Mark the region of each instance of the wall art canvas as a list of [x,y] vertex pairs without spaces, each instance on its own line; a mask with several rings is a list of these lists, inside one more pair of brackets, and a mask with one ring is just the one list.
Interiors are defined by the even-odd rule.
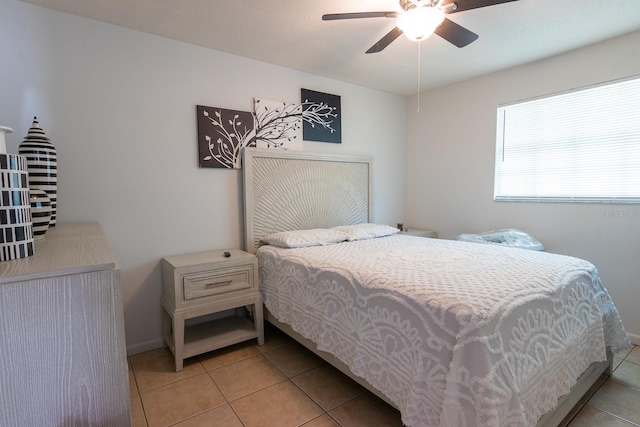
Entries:
[[254,113],[249,112],[197,105],[198,144],[199,166],[205,168],[219,168],[240,169],[242,148],[255,147],[303,150],[303,140],[308,140],[341,143],[340,114],[340,96],[333,95],[302,89],[302,93],[304,101],[300,104],[269,100],[261,98],[254,98]]
[[241,152],[244,147],[256,146],[256,136],[254,116],[251,112],[233,110],[197,105],[196,110],[197,114],[199,166],[205,168],[226,168],[241,169]]
[[261,98],[254,98],[254,109],[256,133],[256,147],[302,150],[302,106],[299,104],[293,104],[280,101],[274,101]]
[[301,91],[303,122],[303,139],[310,141],[337,143],[341,143],[341,100],[340,96],[323,93],[303,88]]

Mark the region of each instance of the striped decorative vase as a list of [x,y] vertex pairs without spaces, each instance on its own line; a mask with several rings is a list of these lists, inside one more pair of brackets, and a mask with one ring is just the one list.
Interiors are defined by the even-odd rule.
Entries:
[[35,250],[30,209],[27,164],[26,157],[10,154],[0,154],[0,261],[5,261],[23,258],[33,255]]
[[34,240],[40,240],[44,237],[50,225],[51,215],[51,205],[49,197],[43,190],[37,189],[30,189],[30,196],[31,214]]
[[39,189],[44,191],[50,199],[51,207],[51,215],[50,226],[55,226],[57,215],[57,156],[55,148],[40,126],[35,116],[33,123],[22,143],[19,145],[19,153],[27,158],[29,178],[29,187],[32,189]]

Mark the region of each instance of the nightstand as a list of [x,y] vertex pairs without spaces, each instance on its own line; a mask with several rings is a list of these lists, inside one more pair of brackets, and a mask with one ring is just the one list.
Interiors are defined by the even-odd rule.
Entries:
[[437,233],[434,231],[408,228],[400,232],[399,234],[409,235],[413,236],[429,238],[437,238]]
[[[258,345],[264,344],[263,314],[262,301],[258,288],[258,269],[256,256],[237,249],[231,249],[226,251],[210,251],[166,257],[162,259],[162,272],[163,294],[161,299],[162,307],[162,330],[165,341],[174,355],[176,371],[183,370],[183,359],[257,337]],[[211,315],[236,308],[236,315],[208,319]],[[244,307],[248,307],[253,315],[253,322],[246,318]],[[189,326],[185,326],[186,319],[194,319]],[[195,319],[204,316],[208,318]]]

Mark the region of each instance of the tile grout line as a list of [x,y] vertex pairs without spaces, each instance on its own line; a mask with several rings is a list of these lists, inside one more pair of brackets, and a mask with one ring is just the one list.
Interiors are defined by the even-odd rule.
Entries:
[[[139,399],[140,405],[146,426],[148,427],[149,425],[149,421],[147,418],[147,416],[144,403],[142,399],[142,393],[141,393],[139,388],[135,370],[132,362],[130,360],[130,367],[135,385],[136,390],[137,392],[137,396],[135,396]],[[132,396],[130,396],[130,400]]]
[[640,424],[634,422],[624,418],[619,415],[616,414],[601,408],[586,403],[581,409],[581,411],[584,407],[584,406],[588,406],[593,409],[597,411],[601,412],[634,426],[640,427]]

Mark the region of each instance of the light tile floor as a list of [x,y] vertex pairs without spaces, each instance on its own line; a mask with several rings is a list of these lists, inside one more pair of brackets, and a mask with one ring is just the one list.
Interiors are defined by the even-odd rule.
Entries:
[[[267,328],[265,346],[258,346],[249,342],[186,359],[183,371],[175,372],[173,358],[169,350],[164,348],[129,357],[129,376],[133,427],[179,426],[184,427],[213,426],[246,427],[271,426],[342,427],[402,426],[399,412],[370,393],[291,339],[272,328]],[[578,414],[562,423],[571,427],[640,426],[640,347],[635,346],[631,351],[615,356],[613,376],[602,378],[600,383],[573,412]]]

